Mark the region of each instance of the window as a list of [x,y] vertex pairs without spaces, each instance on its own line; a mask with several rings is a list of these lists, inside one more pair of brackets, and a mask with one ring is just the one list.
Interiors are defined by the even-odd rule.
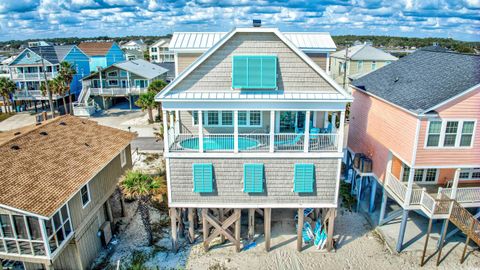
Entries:
[[374,70],[376,70],[376,61],[372,61],[371,65],[371,69]]
[[250,111],[250,126],[257,126],[261,125],[261,112],[259,111]]
[[232,62],[232,88],[237,89],[275,89],[277,86],[277,56],[259,56],[233,56]]
[[480,168],[471,168],[467,169],[461,169],[459,177],[460,180],[480,180]]
[[135,82],[135,87],[140,88],[144,88],[148,86],[148,81],[146,80],[141,80],[137,79],[133,82]]
[[108,80],[107,82],[109,86],[118,86],[118,80]]
[[65,240],[71,235],[73,231],[71,226],[70,219],[67,207],[65,204],[59,211],[55,213],[52,219],[45,221],[46,231],[47,231],[48,243],[50,247],[51,252],[53,252],[64,243]]
[[91,199],[90,196],[89,186],[88,183],[82,187],[81,190],[81,195],[82,205],[84,209],[89,203]]
[[193,191],[198,193],[209,192],[213,192],[213,165],[210,163],[194,163],[193,166]]
[[221,114],[221,124],[224,126],[229,126],[233,125],[233,112],[231,111],[222,111]]
[[471,121],[465,121],[464,120],[461,134],[460,145],[461,146],[467,146],[467,147],[471,145],[473,135],[474,127],[475,122]]
[[425,175],[425,182],[435,182],[436,180],[437,173],[437,169],[427,169]]
[[210,125],[218,125],[219,123],[219,115],[218,111],[208,111],[207,114],[207,124]]
[[247,124],[247,111],[239,111],[238,114],[238,125],[241,126],[246,126]]
[[402,176],[402,182],[408,182],[408,180],[410,173],[410,167],[409,167],[405,164],[403,164],[402,171],[403,171]]
[[313,192],[314,176],[314,164],[300,164],[296,163],[294,167],[294,192]]
[[12,238],[14,237],[13,230],[9,215],[1,214],[0,215],[0,222],[2,231],[5,238]]
[[107,76],[110,77],[117,77],[118,76],[118,72],[116,71],[111,71],[107,73]]
[[416,182],[422,182],[423,178],[424,170],[422,169],[416,169],[414,172],[414,177],[413,181]]
[[[426,183],[435,183],[437,180],[437,169],[415,169],[414,173],[414,177],[413,181],[415,182]],[[406,165],[404,163],[403,168],[402,182],[408,182],[408,180],[410,173],[410,168]]]
[[156,47],[152,47],[151,50],[151,52],[157,52],[157,48]]
[[126,164],[126,153],[125,149],[123,149],[120,154],[121,167],[124,167]]
[[127,71],[121,70],[120,72],[120,76],[123,77],[127,77]]
[[426,140],[425,147],[471,147],[475,131],[475,127],[476,121],[470,120],[431,120],[428,125],[427,136]]
[[447,121],[446,126],[443,145],[448,147],[451,146],[455,146],[455,143],[457,134],[458,126],[458,122],[456,121]]
[[357,71],[359,72],[363,70],[363,61],[358,61],[357,64]]
[[263,164],[260,163],[256,164],[251,163],[253,164],[244,164],[244,175],[243,180],[244,188],[244,192],[253,193],[258,193],[263,192],[263,184],[264,174],[263,176],[264,171]]
[[431,121],[429,125],[429,128],[427,142],[427,146],[438,146],[440,137],[442,122],[440,121]]

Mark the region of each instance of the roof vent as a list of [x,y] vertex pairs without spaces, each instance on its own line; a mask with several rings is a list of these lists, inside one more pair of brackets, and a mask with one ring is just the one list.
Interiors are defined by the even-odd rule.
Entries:
[[39,133],[41,134],[39,135],[46,136],[49,134],[47,132],[43,131]]
[[20,135],[22,133],[20,132],[16,132],[15,131],[14,136]]
[[253,19],[253,27],[261,27],[261,23],[262,24],[260,19]]
[[85,143],[85,146],[89,147],[91,146],[87,143]]
[[59,125],[66,126],[67,124],[66,123],[62,121],[62,122],[59,123]]
[[12,145],[11,148],[13,150],[18,150],[21,148],[17,145]]
[[399,77],[397,77],[394,79],[394,83],[395,82],[399,81]]

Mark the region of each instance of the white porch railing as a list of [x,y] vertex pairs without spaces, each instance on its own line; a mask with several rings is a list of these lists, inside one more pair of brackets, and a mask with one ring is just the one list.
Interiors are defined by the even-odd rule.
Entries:
[[147,92],[147,88],[142,88],[134,87],[130,88],[114,87],[106,87],[102,88],[90,88],[91,90],[91,94],[94,95],[104,95],[121,96],[125,96],[131,94],[138,95]]
[[[13,97],[14,100],[48,100],[48,95],[42,95],[42,91],[38,90],[20,90],[14,92]],[[54,93],[53,98],[55,99],[59,98],[62,96],[56,95]]]
[[407,187],[395,177],[392,173],[388,172],[387,171],[386,178],[386,183],[385,181],[386,187],[387,187],[400,199],[400,203],[404,203],[407,190]]
[[[480,203],[480,187],[470,187],[468,188],[457,188],[457,190],[455,200],[460,203]],[[450,199],[452,196],[452,188],[444,188],[446,189],[439,190],[439,193],[443,194],[449,197]]]
[[75,102],[71,105],[73,105],[73,114],[76,116],[87,116],[87,117],[95,113],[96,109],[95,103],[92,99],[90,102]]
[[435,203],[435,199],[429,194],[423,190],[421,198],[420,205],[426,210],[427,214],[432,214],[434,211]]
[[11,73],[12,79],[17,80],[29,80],[42,81],[45,79],[45,75],[46,75],[47,79],[51,79],[54,78],[57,74],[57,72],[48,72],[44,75],[43,71],[39,73],[35,72],[36,73]]
[[337,151],[338,149],[338,134],[313,134],[315,135],[310,135],[310,138],[309,151],[315,152],[328,151]]
[[[269,151],[270,143],[270,134],[239,134],[239,152],[267,152]],[[253,141],[255,144],[254,146],[252,143]]]
[[279,134],[275,134],[274,137],[274,147],[275,151],[303,151],[304,147],[304,137],[306,137],[302,134],[290,133],[281,133]]

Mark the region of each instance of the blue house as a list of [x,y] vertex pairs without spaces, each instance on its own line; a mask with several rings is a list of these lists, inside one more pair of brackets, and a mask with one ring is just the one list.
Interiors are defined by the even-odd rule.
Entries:
[[90,58],[89,63],[89,72],[97,72],[99,67],[105,68],[114,64],[125,60],[125,56],[124,53],[118,45],[114,42],[82,42],[77,46]]

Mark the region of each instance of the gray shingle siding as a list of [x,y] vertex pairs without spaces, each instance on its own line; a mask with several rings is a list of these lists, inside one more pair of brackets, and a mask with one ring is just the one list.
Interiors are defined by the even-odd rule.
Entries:
[[480,83],[480,56],[455,53],[439,50],[434,48],[419,49],[418,51],[395,62],[353,81],[352,85],[357,87],[413,112],[422,112],[462,93],[472,87]]
[[[338,159],[333,158],[319,159],[302,159],[296,160],[288,159],[188,159],[170,158],[170,182],[172,203],[185,204],[196,204],[200,206],[204,204],[232,205],[237,204],[274,204],[280,208],[285,204],[331,204],[335,203],[336,186],[337,182]],[[243,163],[263,163],[265,176],[264,193],[251,195],[243,192]],[[213,163],[215,193],[211,194],[201,194],[193,192],[193,184],[192,163]],[[315,174],[314,193],[297,194],[293,192],[294,163],[315,163]]]

